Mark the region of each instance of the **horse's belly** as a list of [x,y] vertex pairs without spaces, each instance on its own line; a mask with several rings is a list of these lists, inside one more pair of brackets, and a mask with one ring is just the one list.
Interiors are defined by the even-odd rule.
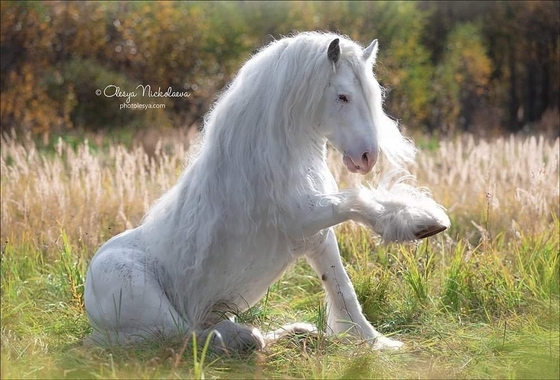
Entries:
[[244,311],[259,301],[266,293],[269,287],[277,281],[294,260],[293,254],[287,241],[278,242],[275,247],[271,248],[269,239],[261,238],[249,244],[241,244],[236,247],[235,251],[231,250],[221,257],[216,257],[208,262],[206,269],[208,276],[207,286],[214,288],[218,303],[223,302],[231,305],[240,311]]

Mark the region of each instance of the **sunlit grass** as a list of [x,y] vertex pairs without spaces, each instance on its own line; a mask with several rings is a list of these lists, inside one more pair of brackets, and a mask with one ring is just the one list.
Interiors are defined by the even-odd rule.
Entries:
[[[340,250],[367,318],[381,331],[405,342],[405,348],[397,353],[373,352],[364,344],[339,337],[294,337],[268,347],[266,351],[243,357],[225,357],[203,350],[204,342],[198,342],[198,350],[178,342],[155,342],[132,348],[103,349],[81,346],[82,339],[91,331],[83,310],[83,286],[86,267],[97,246],[116,233],[137,224],[151,202],[174,183],[182,168],[187,149],[177,142],[148,156],[142,149],[127,149],[117,146],[93,150],[88,142],[74,148],[61,142],[45,153],[29,142],[2,141],[2,209],[1,316],[2,378],[79,378],[90,377],[117,378],[287,378],[559,378],[559,321],[560,270],[558,192],[558,140],[508,138],[486,143],[466,137],[420,153],[418,164],[410,168],[420,185],[429,187],[437,200],[447,206],[453,224],[451,230],[417,244],[382,244],[367,231],[351,223],[337,227]],[[289,322],[306,321],[325,327],[325,308],[321,282],[301,259],[267,294],[256,306],[239,316],[239,320],[268,331]],[[335,153],[331,164],[340,182],[349,186],[359,179],[342,171]],[[381,175],[380,170],[366,179],[376,182]]]

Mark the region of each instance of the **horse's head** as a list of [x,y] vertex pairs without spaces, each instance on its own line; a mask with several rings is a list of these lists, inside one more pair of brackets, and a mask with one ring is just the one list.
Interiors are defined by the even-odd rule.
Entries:
[[343,156],[343,161],[350,172],[364,174],[369,173],[377,161],[379,153],[378,132],[378,118],[384,115],[375,115],[383,112],[381,106],[381,90],[373,75],[371,68],[376,56],[378,48],[376,40],[360,52],[355,51],[342,57],[340,39],[336,38],[330,42],[326,54],[329,62],[333,67],[333,73],[326,87],[324,98],[324,112],[321,122],[321,128],[330,142]]

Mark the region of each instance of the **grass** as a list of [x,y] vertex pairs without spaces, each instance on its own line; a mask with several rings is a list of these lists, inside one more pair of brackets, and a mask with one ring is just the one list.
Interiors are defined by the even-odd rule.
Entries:
[[[2,140],[1,163],[2,222],[1,239],[1,378],[495,378],[559,378],[560,271],[558,189],[558,160],[559,140],[549,141],[542,138],[503,138],[484,142],[466,136],[453,141],[442,141],[419,154],[418,163],[410,168],[420,185],[429,187],[437,200],[447,206],[453,227],[444,233],[417,244],[382,245],[364,229],[350,223],[336,227],[341,252],[366,316],[378,329],[405,342],[405,348],[398,352],[372,352],[366,345],[340,337],[294,337],[269,346],[266,351],[243,357],[224,357],[205,349],[205,341],[189,347],[180,342],[155,342],[132,348],[103,349],[83,346],[80,341],[91,331],[83,308],[83,287],[86,268],[97,247],[111,236],[138,223],[150,204],[166,189],[172,185],[183,168],[188,149],[177,141],[150,150],[106,144],[59,142],[43,150],[30,141]],[[308,321],[324,327],[325,311],[321,282],[303,260],[271,287],[263,300],[238,318],[267,331],[292,321]],[[339,156],[333,154],[330,164],[342,186],[350,186],[363,179],[346,173],[340,166]],[[378,182],[386,165],[383,161],[366,181]]]

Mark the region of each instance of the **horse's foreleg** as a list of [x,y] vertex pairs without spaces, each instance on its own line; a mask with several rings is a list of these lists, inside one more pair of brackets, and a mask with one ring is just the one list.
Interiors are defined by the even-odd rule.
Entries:
[[377,192],[363,188],[361,189],[351,189],[332,195],[317,197],[310,201],[309,208],[300,214],[298,218],[299,226],[294,228],[294,237],[310,237],[322,230],[346,221],[352,220],[367,226],[383,237],[385,241],[407,241],[425,238],[445,230],[450,224],[447,216],[439,205],[430,198],[417,193],[418,197],[404,196],[395,195],[388,192]]
[[347,333],[364,338],[376,349],[393,348],[401,347],[402,343],[386,337],[376,331],[363,314],[352,284],[342,264],[335,235],[332,229],[327,232],[326,238],[316,251],[307,254],[306,259],[320,278],[327,294],[328,310],[328,333]]
[[345,208],[350,215],[350,218],[369,227],[379,234],[386,241],[408,241],[426,238],[443,231],[449,227],[450,222],[442,207],[435,202],[432,198],[408,185],[403,185],[398,189],[394,191],[381,191],[362,188],[357,190],[350,196],[346,197],[339,207]]

